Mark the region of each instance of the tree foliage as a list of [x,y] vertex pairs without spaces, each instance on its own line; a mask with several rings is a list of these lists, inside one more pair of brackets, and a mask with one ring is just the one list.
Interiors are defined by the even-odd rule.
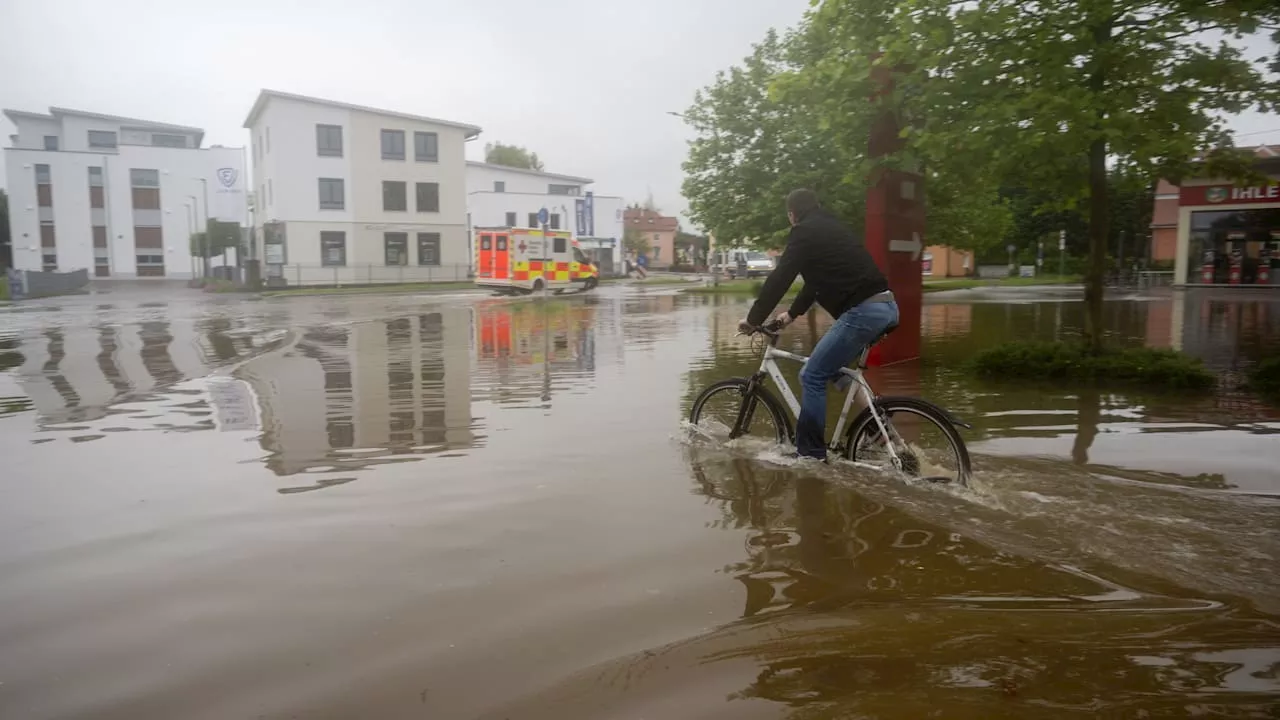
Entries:
[[637,229],[628,227],[624,229],[623,246],[624,250],[637,256],[649,256],[652,247],[648,234]]
[[[1243,38],[1267,30],[1280,43],[1280,2],[1263,0],[817,0],[797,28],[780,37],[772,32],[741,65],[719,75],[685,114],[698,134],[690,148],[685,189],[693,219],[714,232],[767,244],[785,229],[780,199],[794,186],[811,186],[848,221],[859,224],[862,186],[872,166],[864,151],[872,122],[886,110],[897,113],[904,146],[889,162],[925,173],[930,240],[983,251],[1039,213],[1073,211],[1084,218],[1088,243],[1086,341],[1093,350],[1101,348],[1103,275],[1113,238],[1114,187],[1118,176],[1128,188],[1150,188],[1160,176],[1176,180],[1200,171],[1241,178],[1250,172],[1249,158],[1231,150],[1225,119],[1248,108],[1270,113],[1280,107],[1280,84],[1266,71],[1280,72],[1280,51],[1269,57],[1245,57]],[[877,75],[892,70],[895,91],[872,101]]]
[[543,164],[538,158],[537,153],[529,151],[524,147],[497,142],[485,144],[485,162],[509,167],[539,171],[544,169]]
[[209,242],[206,248],[205,242],[206,232],[193,233],[190,237],[191,254],[200,258],[206,254],[210,257],[222,254],[225,250],[239,248],[241,242],[242,232],[240,224],[235,222],[229,222],[210,219],[208,223],[208,234]]

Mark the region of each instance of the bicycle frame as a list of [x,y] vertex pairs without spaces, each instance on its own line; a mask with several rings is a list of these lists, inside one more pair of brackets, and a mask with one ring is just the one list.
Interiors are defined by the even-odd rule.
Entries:
[[[768,338],[759,370],[751,377],[751,384],[760,383],[766,376],[772,378],[794,419],[799,420],[800,404],[777,363],[778,358],[805,364],[809,357],[776,348],[779,334],[761,330]],[[840,374],[849,378],[850,382],[837,423],[828,446],[828,451],[838,453],[843,449],[839,443],[848,423],[850,411],[859,394],[865,396],[867,408],[874,408],[876,396],[863,374],[871,347],[867,346],[860,355],[855,369],[844,367],[840,369]],[[871,413],[884,439],[896,438],[879,413]],[[897,469],[901,469],[901,461],[892,442],[886,442],[885,446],[888,451],[892,465]],[[743,418],[741,413],[748,413],[748,403],[744,402],[738,420],[738,427],[745,427],[749,422],[749,417]],[[869,469],[883,469],[878,465],[854,461],[854,465]]]

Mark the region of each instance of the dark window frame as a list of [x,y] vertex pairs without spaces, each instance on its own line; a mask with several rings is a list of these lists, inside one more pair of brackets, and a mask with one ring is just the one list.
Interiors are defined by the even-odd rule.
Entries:
[[[441,265],[441,246],[442,242],[441,233],[435,232],[419,232],[416,234],[418,254],[418,266],[430,266],[437,267]],[[424,255],[424,248],[434,248],[433,252],[434,258],[429,263]]]
[[517,213],[515,212],[505,212],[506,225],[509,227],[516,227]]
[[402,161],[406,159],[405,144],[406,139],[404,130],[382,129],[380,132],[380,138],[381,158],[384,160],[393,160]]
[[[343,157],[344,149],[342,126],[338,125],[316,123],[316,149],[318,157]],[[336,136],[336,145],[333,141]]]
[[414,131],[415,159],[416,162],[430,162],[435,163],[439,162],[439,140],[438,133],[426,131]]
[[[319,209],[324,210],[345,210],[345,180],[342,178],[318,178],[318,193]],[[332,189],[336,187],[339,191],[339,198],[335,201],[333,197]],[[330,188],[329,197],[330,198],[326,199],[326,188]]]
[[[407,212],[407,181],[391,181],[383,180],[382,184],[383,212]],[[389,205],[399,205],[399,207],[393,207]],[[398,189],[398,195],[395,193]]]
[[[321,265],[325,267],[345,267],[347,263],[346,231],[320,231],[320,240]],[[335,246],[341,248],[341,258],[337,261],[330,260],[328,250]]]
[[[415,182],[415,208],[417,213],[440,213],[440,202],[439,183],[435,182]],[[424,208],[424,190],[427,191],[426,203]]]
[[[408,266],[408,232],[384,232],[384,264],[389,267],[396,266]],[[401,262],[395,263],[391,262],[390,250],[393,246],[393,243],[399,246],[402,251],[400,255]]]
[[43,138],[43,147],[45,151],[59,151],[60,139],[58,135],[45,135]]
[[[87,130],[87,142],[89,148],[108,149],[118,149],[119,141],[119,137],[117,131]],[[110,142],[101,142],[108,137],[110,138]],[[95,135],[99,139],[95,143]]]

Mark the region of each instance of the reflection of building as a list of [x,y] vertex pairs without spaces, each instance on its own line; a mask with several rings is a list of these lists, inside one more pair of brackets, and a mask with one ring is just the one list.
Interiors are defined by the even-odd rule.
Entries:
[[1280,286],[1280,147],[1263,145],[1252,149],[1257,157],[1255,167],[1270,179],[1259,185],[1237,185],[1219,178],[1189,178],[1178,188],[1163,180],[1157,188],[1152,225],[1152,260],[1175,260],[1174,285]]
[[261,406],[263,448],[275,454],[267,464],[276,474],[291,474],[356,459],[341,451],[383,452],[435,452],[472,444],[470,405],[470,309],[445,307],[437,312],[346,326],[321,326],[304,329],[291,348],[249,360],[235,374],[252,386]]
[[191,277],[193,269],[190,236],[208,218],[247,225],[244,156],[242,148],[202,147],[203,129],[51,107],[48,114],[5,110],[17,129],[5,151],[13,261],[17,269],[59,271],[87,269],[97,277],[131,278],[145,276]]
[[945,336],[966,336],[971,332],[973,307],[971,304],[936,303],[924,305],[922,313],[922,335],[930,338]]

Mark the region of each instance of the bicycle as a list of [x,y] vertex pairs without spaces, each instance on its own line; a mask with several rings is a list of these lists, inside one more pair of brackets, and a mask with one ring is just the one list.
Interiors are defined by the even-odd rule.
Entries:
[[[890,327],[865,347],[854,367],[843,367],[836,384],[838,390],[847,389],[842,408],[827,450],[861,468],[879,471],[892,470],[913,479],[967,485],[971,472],[970,457],[957,428],[972,429],[969,425],[941,407],[921,398],[902,396],[877,396],[864,376],[870,349],[895,328]],[[713,383],[698,396],[691,409],[690,422],[699,429],[714,409],[712,404],[719,396],[728,397],[730,422],[719,422],[729,429],[729,441],[753,433],[756,421],[766,419],[772,423],[774,439],[778,444],[794,443],[795,432],[792,420],[799,416],[800,404],[784,377],[776,360],[781,359],[805,363],[809,357],[779,349],[780,328],[771,322],[747,335],[753,338],[760,334],[766,338],[759,370],[750,377],[735,377]],[[922,443],[918,437],[928,425],[940,431],[943,442]],[[860,395],[866,399],[865,407],[845,429],[851,408]],[[781,391],[785,404],[765,385],[770,378]],[[877,453],[888,456],[878,463],[871,460]],[[943,467],[937,464],[949,459],[954,467]],[[940,466],[943,473],[932,472]],[[843,445],[837,441],[843,435]]]

